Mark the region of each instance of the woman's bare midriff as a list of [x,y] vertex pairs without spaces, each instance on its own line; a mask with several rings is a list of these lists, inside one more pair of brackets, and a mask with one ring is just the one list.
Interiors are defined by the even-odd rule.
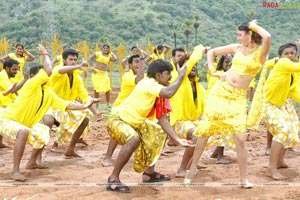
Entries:
[[95,68],[99,70],[106,71],[107,69],[107,65],[103,63],[99,62],[96,62]]
[[252,81],[253,77],[249,76],[242,76],[238,74],[231,70],[230,70],[226,72],[226,79],[225,79],[232,87],[246,89],[248,88],[251,81]]

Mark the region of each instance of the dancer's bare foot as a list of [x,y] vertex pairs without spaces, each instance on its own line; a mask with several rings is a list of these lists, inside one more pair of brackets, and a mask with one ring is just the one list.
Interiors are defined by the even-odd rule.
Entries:
[[73,151],[73,152],[70,151],[69,153],[68,151],[64,154],[66,159],[70,159],[76,157],[80,158],[81,156]]
[[169,138],[169,139],[167,143],[168,146],[177,146],[177,145],[173,139]]
[[222,164],[226,165],[231,164],[231,161],[228,160],[223,157],[218,159],[217,158],[216,164]]
[[11,180],[12,179],[15,181],[25,182],[27,179],[27,177],[23,175],[22,175],[19,173],[15,173],[11,176]]
[[112,159],[104,158],[102,161],[102,165],[103,167],[114,166],[115,163],[114,162]]
[[206,169],[208,167],[205,166],[197,165],[197,169],[200,169],[198,170],[202,169]]
[[81,138],[77,140],[77,143],[80,143],[86,145],[84,146],[88,146],[88,143]]
[[50,150],[51,152],[56,153],[63,153],[63,151],[58,149],[58,147],[56,147],[52,146]]
[[284,168],[288,168],[289,167],[283,160],[281,163],[280,161],[277,165],[277,169]]
[[24,168],[29,169],[47,169],[48,167],[48,166],[35,163],[27,163],[26,167]]
[[287,177],[282,175],[283,174],[279,174],[281,173],[277,170],[268,169],[267,173],[266,174],[267,176],[273,178],[275,180],[282,180],[287,179]]

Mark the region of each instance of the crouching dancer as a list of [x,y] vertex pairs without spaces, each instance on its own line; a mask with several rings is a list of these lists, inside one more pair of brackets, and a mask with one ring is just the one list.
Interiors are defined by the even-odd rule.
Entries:
[[[95,102],[99,101],[96,99],[92,99],[85,104],[81,104],[73,103],[69,101],[65,101],[60,98],[49,88],[47,83],[51,74],[52,70],[51,60],[50,59],[46,49],[41,44],[38,47],[39,54],[44,57],[44,64],[42,69],[38,70],[38,73],[32,78],[27,81],[19,92],[19,94],[14,103],[7,106],[0,114],[0,133],[3,137],[7,137],[16,140],[13,153],[13,168],[12,179],[16,181],[26,181],[26,177],[20,173],[20,162],[24,152],[26,141],[34,147],[30,158],[26,166],[27,169],[44,168],[46,167],[36,162],[37,158],[41,155],[43,148],[48,142],[50,137],[49,132],[49,128],[39,122],[48,110],[50,106],[64,110],[75,110],[84,109],[91,106]],[[39,68],[38,66],[34,68]]]
[[[169,83],[171,76],[172,67],[170,63],[162,60],[156,60],[149,66],[146,77],[138,83],[128,98],[117,107],[114,110],[107,120],[107,128],[110,135],[118,144],[123,145],[118,156],[113,170],[108,179],[107,190],[122,192],[130,192],[130,188],[120,182],[119,176],[121,171],[131,156],[135,151],[133,167],[138,172],[144,172],[142,178],[144,183],[155,182],[170,180],[170,177],[154,171],[154,168],[163,148],[167,135],[171,137],[178,144],[184,146],[192,146],[186,139],[180,139],[175,133],[173,129],[170,125],[166,114],[171,111],[168,100],[173,96],[179,87],[186,73],[186,65],[178,70],[179,75],[177,80],[172,84]],[[150,120],[153,115],[158,120],[158,124]]]

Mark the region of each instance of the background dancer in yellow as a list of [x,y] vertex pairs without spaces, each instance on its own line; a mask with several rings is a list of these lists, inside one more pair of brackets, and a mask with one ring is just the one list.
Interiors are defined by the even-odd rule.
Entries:
[[25,49],[24,45],[20,44],[17,44],[16,47],[15,53],[10,53],[0,58],[0,62],[4,63],[5,60],[12,59],[17,60],[19,63],[20,70],[18,74],[16,76],[13,81],[16,82],[20,82],[23,78],[23,76],[24,66],[26,62],[32,61],[35,59],[34,55],[32,55],[29,51]]
[[129,71],[130,69],[128,65],[127,66],[128,60],[132,55],[136,55],[137,54],[144,58],[145,58],[149,55],[147,53],[138,46],[138,43],[137,45],[132,47],[131,50],[131,55],[129,55],[122,59],[121,64],[123,68],[125,71]]
[[299,135],[298,137],[299,126],[298,128],[299,120],[294,107],[291,101],[293,99],[299,102],[300,100],[300,79],[299,81],[300,64],[297,60],[297,45],[289,43],[279,47],[278,51],[279,59],[275,59],[275,64],[266,82],[266,99],[267,103],[266,118],[266,123],[267,129],[273,136],[271,147],[268,171],[267,175],[276,180],[280,180],[288,178],[280,173],[278,169],[288,167],[284,160],[284,158],[287,148],[295,147],[299,142]]
[[[92,106],[90,109],[86,109],[78,111],[62,111],[54,108],[50,108],[43,120],[46,125],[51,129],[54,124],[58,125],[56,132],[56,138],[51,150],[56,152],[58,144],[71,142],[65,154],[66,157],[80,157],[74,150],[76,143],[80,142],[86,145],[88,144],[83,140],[88,130],[87,127],[92,117],[92,111],[97,117],[101,117],[101,113],[99,112]],[[55,67],[51,76],[49,83],[54,92],[62,99],[75,102],[76,101],[85,103],[92,99],[85,88],[82,80],[80,76],[80,70],[85,70],[84,68],[88,66],[88,63],[84,61],[80,64],[77,64],[78,52],[74,49],[69,48],[63,52],[64,66],[59,66]]]
[[36,76],[26,82],[19,92],[19,95],[16,100],[0,113],[0,134],[5,137],[8,137],[15,140],[13,155],[13,170],[12,179],[16,181],[26,181],[26,177],[20,173],[20,163],[25,149],[26,141],[34,147],[30,158],[26,166],[27,169],[33,169],[37,168],[42,169],[46,166],[37,163],[36,161],[39,155],[41,154],[44,147],[48,142],[50,138],[49,132],[49,128],[39,122],[48,110],[50,106],[64,110],[71,109],[75,110],[84,109],[92,105],[96,100],[92,99],[85,104],[76,104],[69,101],[65,101],[60,98],[51,90],[47,84],[50,75],[52,71],[51,61],[46,49],[41,45],[38,46],[40,55],[44,56],[44,69],[41,69]]
[[[28,75],[25,71],[24,78],[24,79],[18,83],[14,83],[12,79],[14,78],[19,71],[19,62],[13,59],[9,59],[9,60],[4,61],[3,68],[5,69],[0,72],[0,92],[10,91],[9,93],[5,93],[6,95],[2,97],[2,99],[0,103],[0,108],[5,107],[10,104],[14,102],[16,98],[16,94],[18,90],[22,87],[27,80],[28,79]],[[2,136],[0,136],[0,148],[4,148],[7,147],[2,141]]]
[[106,101],[107,106],[110,107],[110,96],[111,86],[109,77],[107,72],[107,68],[110,61],[115,61],[118,59],[116,55],[110,50],[110,46],[108,44],[104,44],[102,48],[102,51],[95,52],[95,53],[91,55],[88,61],[89,62],[89,66],[92,66],[92,62],[95,58],[96,62],[96,63],[93,69],[92,78],[92,82],[94,90],[94,96],[95,98],[99,98],[99,94],[100,92],[104,92],[105,93]]
[[165,54],[167,54],[171,49],[171,47],[166,45],[157,45],[153,51],[153,54],[152,54],[148,57],[145,59],[146,64],[148,64],[148,65],[155,60],[160,59],[165,59]]
[[[187,72],[178,90],[175,94],[170,100],[172,111],[170,114],[170,123],[173,127],[178,137],[183,139],[192,140],[194,131],[198,122],[199,118],[203,112],[205,99],[205,90],[198,82],[199,78],[196,75],[196,65],[199,60],[201,60],[203,54],[207,52],[207,48],[205,48],[201,45],[198,45],[194,50],[191,56],[186,55],[183,48],[176,48],[172,50],[172,58],[171,63],[173,67],[172,73],[172,78],[170,82],[174,82],[178,78],[177,65],[181,67],[187,59]],[[186,147],[184,153],[180,166],[177,171],[176,177],[185,177],[186,172],[189,168],[190,161],[194,151],[194,147]]]
[[[64,64],[63,58],[62,54],[57,56],[56,57],[52,62],[53,67],[58,66],[63,66]],[[63,51],[71,47],[67,46],[64,46],[63,49]]]
[[[205,109],[201,123],[195,130],[194,135],[198,136],[197,142],[193,157],[193,161],[190,170],[185,179],[185,183],[190,183],[197,173],[197,164],[205,148],[208,138],[208,137],[220,134],[225,136],[229,135],[233,135],[236,146],[240,176],[241,187],[246,188],[250,188],[254,186],[247,180],[247,150],[245,146],[246,138],[246,125],[247,121],[246,102],[246,92],[251,81],[260,70],[263,63],[266,61],[271,43],[271,35],[263,28],[257,25],[255,20],[248,23],[244,23],[239,26],[237,32],[237,39],[242,44],[233,44],[212,49],[208,53],[207,57],[209,70],[213,69],[213,64],[215,56],[223,54],[233,54],[234,56],[231,69],[226,72],[226,73],[219,75],[220,79],[213,87],[208,95]],[[222,108],[218,106],[222,104]]]

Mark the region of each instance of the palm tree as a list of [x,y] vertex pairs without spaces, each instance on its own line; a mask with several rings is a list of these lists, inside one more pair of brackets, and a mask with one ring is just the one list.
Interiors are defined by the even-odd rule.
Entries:
[[178,25],[173,25],[173,31],[174,45],[175,49],[176,48],[176,44],[177,32]]
[[190,29],[191,24],[192,26],[192,22],[190,20],[186,20],[185,22],[186,28],[184,32],[184,33],[186,37],[186,49],[188,52],[188,39],[191,32]]
[[195,16],[194,17],[194,21],[193,26],[195,30],[195,45],[197,45],[197,30],[200,24],[199,23],[199,16],[197,15]]

